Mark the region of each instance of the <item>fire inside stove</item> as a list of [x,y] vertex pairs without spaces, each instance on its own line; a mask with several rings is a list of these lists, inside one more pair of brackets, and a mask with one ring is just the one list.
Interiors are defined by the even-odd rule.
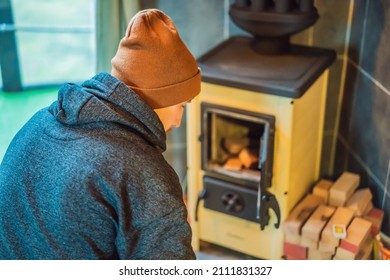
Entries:
[[255,113],[204,103],[202,106],[202,114],[203,118],[202,122],[203,140],[204,145],[203,152],[203,169],[207,171],[227,177],[247,181],[256,182],[260,182],[260,172],[261,166],[259,162],[265,146],[264,144],[267,138],[271,116]]

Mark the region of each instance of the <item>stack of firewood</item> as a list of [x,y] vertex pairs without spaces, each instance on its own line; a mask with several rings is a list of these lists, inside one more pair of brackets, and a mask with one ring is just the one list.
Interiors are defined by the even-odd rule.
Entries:
[[313,187],[312,192],[304,197],[291,212],[282,225],[285,237],[283,248],[285,259],[315,259],[319,260],[342,259],[350,260],[357,259],[370,259],[374,237],[379,233],[384,214],[383,210],[373,207],[372,200],[372,194],[369,188],[358,188],[360,181],[360,175],[345,171],[335,182],[328,180],[322,179]]

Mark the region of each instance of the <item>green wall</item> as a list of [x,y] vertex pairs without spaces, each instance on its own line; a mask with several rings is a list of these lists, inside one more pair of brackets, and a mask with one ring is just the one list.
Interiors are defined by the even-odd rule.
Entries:
[[0,91],[0,162],[2,160],[8,146],[14,136],[17,132],[33,115],[36,112],[40,109],[49,105],[57,98],[57,88],[51,88],[49,89],[32,90],[28,91],[7,93]]

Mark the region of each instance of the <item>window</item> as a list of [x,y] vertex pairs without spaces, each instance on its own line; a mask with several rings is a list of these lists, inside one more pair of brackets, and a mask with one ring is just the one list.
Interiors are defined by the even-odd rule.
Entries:
[[[22,88],[58,84],[65,82],[79,82],[91,77],[95,71],[95,53],[94,0],[21,0],[0,0],[10,2],[13,19],[13,23],[8,23],[8,30],[14,31],[17,60],[19,64],[19,72]],[[2,65],[2,72],[6,71],[8,65]],[[3,78],[4,86],[7,81]]]
[[4,88],[3,87],[2,75],[1,70],[1,66],[0,69],[0,89]]

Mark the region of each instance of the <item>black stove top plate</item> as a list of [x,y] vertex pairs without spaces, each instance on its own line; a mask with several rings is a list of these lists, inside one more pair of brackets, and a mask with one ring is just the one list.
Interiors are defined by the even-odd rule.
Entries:
[[333,63],[336,58],[336,54],[333,50],[299,45],[291,45],[291,49],[288,53],[280,55],[263,55],[255,52],[251,47],[252,37],[237,36],[230,38],[205,54],[197,60],[202,72],[202,81],[227,86],[269,94],[292,98],[300,98],[324,71]]

